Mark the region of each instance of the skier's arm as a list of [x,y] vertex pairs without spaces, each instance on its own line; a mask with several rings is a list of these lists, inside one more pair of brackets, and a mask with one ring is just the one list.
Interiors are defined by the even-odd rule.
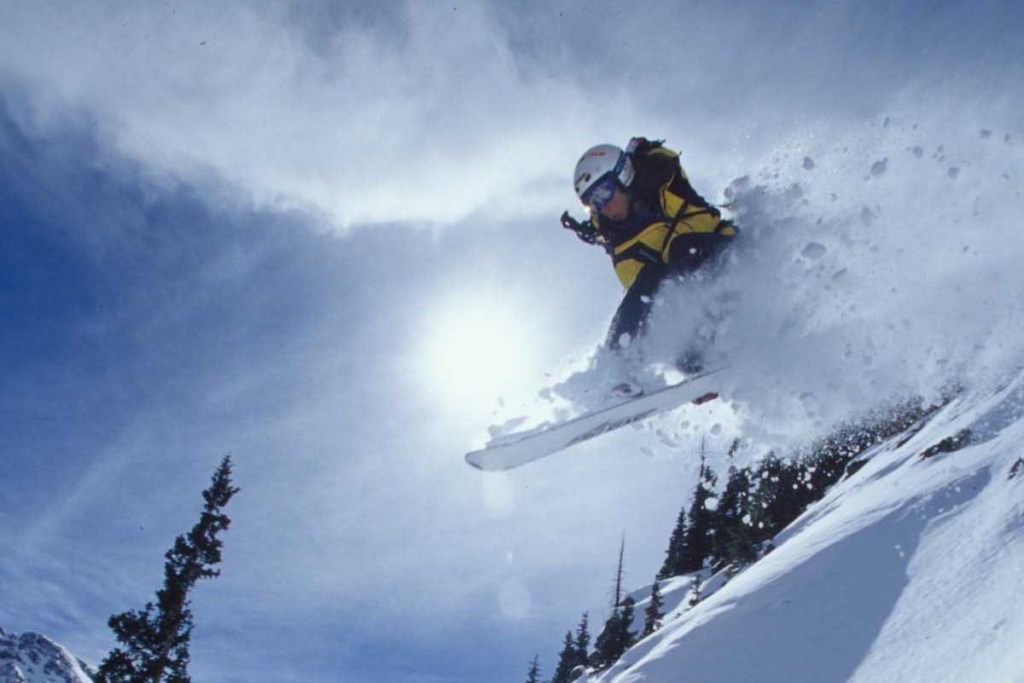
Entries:
[[674,238],[668,253],[668,260],[675,272],[684,275],[688,275],[697,271],[710,261],[731,242],[733,238],[715,232],[705,233],[681,233]]
[[659,285],[666,274],[666,270],[654,264],[649,264],[642,269],[626,292],[612,320],[605,342],[607,347],[618,350],[638,337],[649,313]]

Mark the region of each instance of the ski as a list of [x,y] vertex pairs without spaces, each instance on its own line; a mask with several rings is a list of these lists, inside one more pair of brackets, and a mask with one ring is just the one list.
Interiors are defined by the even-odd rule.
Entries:
[[483,448],[466,454],[465,459],[468,464],[483,471],[504,471],[513,469],[631,424],[671,410],[688,403],[701,404],[716,398],[715,385],[720,382],[720,368],[696,375],[678,383],[635,397],[624,399],[616,404],[581,415],[561,423],[545,425],[521,432],[501,436],[492,440]]

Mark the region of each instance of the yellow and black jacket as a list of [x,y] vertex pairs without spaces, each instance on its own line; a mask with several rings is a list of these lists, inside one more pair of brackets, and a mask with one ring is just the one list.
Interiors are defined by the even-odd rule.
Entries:
[[630,217],[622,221],[611,221],[605,216],[595,215],[590,218],[593,229],[612,259],[617,276],[627,291],[612,323],[608,343],[617,348],[624,334],[634,338],[639,331],[648,312],[651,298],[663,280],[671,276],[686,276],[708,269],[734,240],[738,229],[695,191],[682,168],[677,153],[662,146],[660,142],[635,138],[629,148],[635,172],[633,181],[628,189],[631,205]]

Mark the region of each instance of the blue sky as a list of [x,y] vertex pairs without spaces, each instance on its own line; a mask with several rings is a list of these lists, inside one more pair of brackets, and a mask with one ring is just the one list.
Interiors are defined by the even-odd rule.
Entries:
[[[195,594],[194,674],[205,681],[472,681],[522,678],[535,651],[548,661],[585,609],[602,619],[620,537],[626,532],[629,577],[639,585],[652,577],[697,466],[683,455],[642,457],[624,434],[587,451],[505,477],[481,477],[460,459],[495,417],[496,400],[535,391],[596,345],[620,294],[604,256],[559,229],[556,216],[575,205],[568,176],[580,151],[599,141],[624,143],[634,134],[665,138],[679,150],[698,189],[715,198],[733,177],[782,168],[788,156],[818,158],[822,186],[845,187],[867,174],[821,161],[844,156],[853,166],[907,150],[902,137],[960,156],[961,184],[982,196],[1013,196],[990,184],[1019,167],[1022,10],[1018,3],[605,3],[307,3],[9,3],[0,9],[0,421],[0,623],[7,631],[44,631],[94,662],[110,647],[106,617],[148,601],[160,581],[162,552],[195,520],[201,491],[222,455],[232,452],[242,493],[232,504],[223,576]],[[896,160],[887,178],[907,178],[898,192],[866,187],[863,202],[945,197],[944,175],[903,176]],[[978,141],[981,128],[994,131],[988,148]],[[890,115],[904,128],[879,132]]]

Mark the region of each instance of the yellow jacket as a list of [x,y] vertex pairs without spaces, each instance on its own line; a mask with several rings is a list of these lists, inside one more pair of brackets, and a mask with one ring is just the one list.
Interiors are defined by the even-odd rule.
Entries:
[[617,277],[626,289],[632,288],[640,279],[652,283],[644,290],[653,290],[663,277],[673,274],[684,274],[695,271],[716,255],[736,237],[738,231],[732,223],[721,218],[720,212],[704,200],[692,187],[679,162],[679,155],[657,143],[638,138],[631,145],[635,177],[628,190],[631,198],[631,215],[623,221],[614,222],[603,216],[593,215],[591,222],[612,258]]

